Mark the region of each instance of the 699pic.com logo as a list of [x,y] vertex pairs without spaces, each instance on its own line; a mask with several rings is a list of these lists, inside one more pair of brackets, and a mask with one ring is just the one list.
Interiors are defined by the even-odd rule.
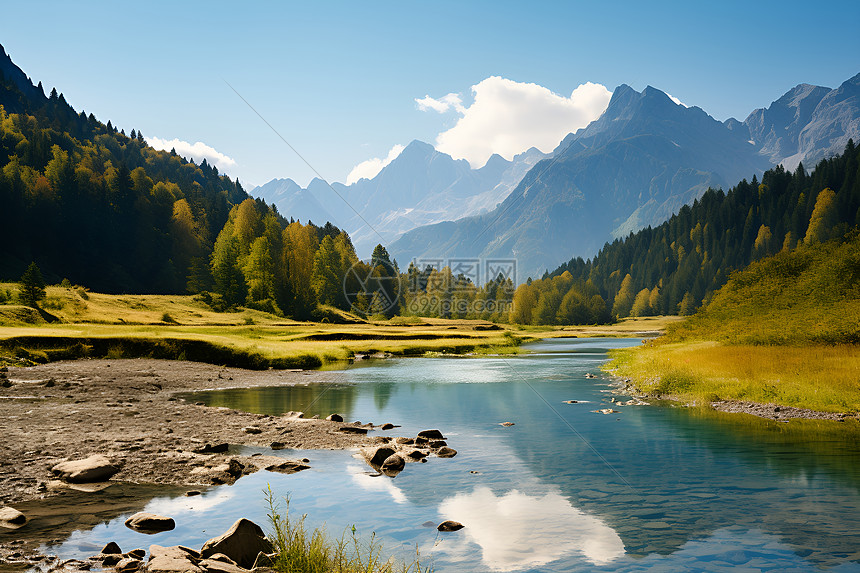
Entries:
[[399,272],[390,262],[383,260],[363,260],[355,263],[346,272],[343,281],[343,292],[351,307],[351,311],[362,316],[383,315],[389,315],[397,310],[400,298],[400,285]]

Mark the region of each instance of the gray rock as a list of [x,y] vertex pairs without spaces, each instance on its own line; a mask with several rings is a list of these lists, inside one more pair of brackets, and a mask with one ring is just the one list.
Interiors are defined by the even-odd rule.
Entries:
[[375,449],[366,451],[365,455],[369,463],[374,466],[381,466],[389,456],[395,455],[395,450],[387,446],[383,446]]
[[156,533],[175,529],[175,521],[171,518],[151,513],[139,512],[128,518],[125,522],[126,527],[139,532],[148,533]]
[[405,459],[398,454],[394,453],[385,459],[381,466],[382,470],[387,475],[396,474],[403,470],[405,466]]
[[206,559],[217,553],[223,553],[235,561],[239,566],[247,568],[252,566],[257,556],[261,552],[267,553],[272,551],[272,545],[265,537],[263,530],[257,524],[243,518],[236,521],[229,530],[220,536],[208,540],[201,549],[201,556]]
[[105,555],[110,554],[122,554],[120,547],[117,543],[112,541],[107,544],[101,551],[100,553]]
[[367,434],[368,430],[367,428],[363,428],[354,426],[343,426],[338,429],[342,432],[357,434]]
[[157,545],[151,545],[149,549],[150,555],[147,565],[147,573],[204,573],[204,570],[197,566],[198,558],[188,549],[180,546],[164,547]]
[[139,570],[143,564],[141,560],[128,557],[125,557],[118,562],[114,567],[117,572],[122,573],[127,573]]
[[457,451],[452,448],[445,446],[447,447],[443,447],[436,451],[436,456],[443,458],[449,458],[453,457],[457,455]]
[[143,548],[138,548],[123,554],[125,557],[129,557],[135,559],[141,560],[146,556],[146,552]]
[[243,568],[234,563],[226,562],[221,560],[205,559],[198,564],[209,573],[247,573],[250,569]]
[[0,527],[16,529],[26,524],[27,520],[26,516],[21,512],[11,507],[0,507]]
[[208,560],[213,561],[218,561],[228,563],[234,565],[236,565],[235,561],[234,561],[227,556],[221,553],[216,553],[208,558]]
[[441,440],[445,439],[442,433],[437,429],[433,429],[429,430],[425,430],[418,433],[418,438],[424,438],[428,440]]
[[93,482],[106,481],[120,470],[119,466],[115,464],[108,458],[100,454],[97,454],[84,459],[63,462],[54,466],[51,470],[54,475],[68,482],[75,483],[89,483]]
[[437,525],[437,530],[441,532],[450,532],[457,531],[465,527],[464,525],[455,521],[447,520]]
[[296,473],[303,470],[310,469],[310,466],[300,462],[287,460],[281,463],[271,465],[265,468],[266,471],[277,472],[279,473],[290,474]]

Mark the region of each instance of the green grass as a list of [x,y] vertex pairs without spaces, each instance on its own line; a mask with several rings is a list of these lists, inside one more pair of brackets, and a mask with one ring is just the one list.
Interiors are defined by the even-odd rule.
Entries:
[[431,566],[422,566],[417,550],[415,558],[410,562],[399,561],[393,558],[382,559],[383,548],[374,533],[366,543],[358,538],[354,527],[336,540],[329,539],[324,528],[317,528],[309,532],[305,525],[306,514],[296,520],[291,520],[289,513],[289,499],[285,499],[285,507],[281,508],[270,487],[265,492],[270,529],[269,537],[274,545],[276,555],[271,568],[284,573],[426,573],[432,571]]
[[839,412],[860,412],[860,347],[853,345],[762,346],[758,345],[726,345],[711,341],[656,344],[611,352],[612,362],[607,365],[609,371],[619,376],[632,379],[636,386],[645,392],[674,397],[703,404],[718,400],[741,400]]
[[860,243],[860,234],[855,233],[843,239],[797,249],[764,259],[733,275],[707,306],[688,319],[668,326],[667,335],[641,347],[614,352],[607,368],[620,376],[629,378],[644,391],[702,403],[720,400],[742,400],[840,412],[860,412]]

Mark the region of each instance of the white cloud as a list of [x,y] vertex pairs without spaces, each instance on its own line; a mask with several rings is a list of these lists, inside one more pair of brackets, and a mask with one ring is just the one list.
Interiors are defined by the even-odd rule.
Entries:
[[360,163],[354,167],[347,177],[346,184],[350,185],[358,181],[363,178],[370,179],[374,177],[386,166],[398,156],[404,150],[404,146],[399,144],[393,146],[385,158],[372,158]]
[[236,161],[230,157],[201,142],[191,143],[177,139],[168,140],[148,136],[145,141],[155,149],[168,151],[174,148],[178,155],[188,158],[190,157],[199,163],[206,159],[209,164],[215,166],[221,171],[237,166]]
[[432,110],[440,113],[444,113],[450,110],[456,111],[463,114],[466,110],[462,104],[462,99],[459,94],[449,93],[441,98],[435,99],[426,94],[424,98],[416,98],[415,101],[418,106],[419,110],[424,111]]
[[415,100],[421,110],[443,112],[453,109],[462,115],[454,127],[439,134],[436,141],[436,149],[457,159],[466,158],[473,167],[481,167],[494,152],[508,159],[533,146],[544,152],[552,151],[564,137],[598,118],[608,105],[612,94],[605,86],[589,82],[579,86],[567,97],[556,94],[547,88],[533,83],[521,83],[493,75],[473,86],[474,102],[465,108],[457,94],[449,94],[439,99],[428,96]]

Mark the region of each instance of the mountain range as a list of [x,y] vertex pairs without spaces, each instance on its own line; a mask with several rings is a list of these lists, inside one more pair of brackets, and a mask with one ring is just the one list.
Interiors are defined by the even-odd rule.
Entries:
[[649,86],[640,93],[625,85],[617,87],[605,112],[589,126],[567,136],[550,156],[537,163],[499,206],[486,213],[412,229],[388,247],[398,261],[481,257],[485,259],[512,258],[518,261],[517,279],[521,282],[576,256],[593,257],[605,243],[650,225],[655,226],[702,195],[709,187],[726,189],[735,182],[760,175],[767,168],[781,163],[793,169],[803,161],[810,166],[820,159],[841,153],[850,137],[860,141],[860,73],[835,89],[801,84],[765,108],[756,110],[743,122],[732,118],[720,123],[698,107],[686,107],[671,100],[664,92]]
[[488,212],[496,207],[516,186],[528,170],[547,155],[532,147],[509,161],[496,154],[490,157],[483,167],[473,170],[467,161],[454,159],[449,155],[437,151],[429,144],[415,140],[372,179],[362,179],[350,185],[326,182],[315,177],[305,189],[290,179],[276,179],[253,189],[252,194],[276,206],[284,216],[319,223],[329,221],[348,231],[360,256],[368,256],[377,243],[390,244],[406,231],[429,224]]

